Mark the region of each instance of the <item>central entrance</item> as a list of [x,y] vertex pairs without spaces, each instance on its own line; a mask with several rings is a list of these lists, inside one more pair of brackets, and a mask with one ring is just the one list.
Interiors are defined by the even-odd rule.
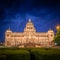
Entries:
[[32,47],[30,48],[35,47],[34,40],[34,35],[36,31],[36,29],[34,27],[33,22],[32,24],[31,19],[29,19],[28,24],[27,22],[25,29],[24,30],[26,37],[25,35],[26,39],[26,44],[25,42],[24,47]]
[[24,46],[24,47],[28,48],[32,48],[35,47],[35,44],[30,42],[28,44],[27,42]]

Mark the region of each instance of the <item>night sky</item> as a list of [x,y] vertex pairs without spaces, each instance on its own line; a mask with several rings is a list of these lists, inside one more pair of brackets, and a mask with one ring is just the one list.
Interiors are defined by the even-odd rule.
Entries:
[[53,29],[55,32],[56,28],[55,29],[56,25],[59,25],[60,23],[60,4],[59,0],[0,0],[0,41],[3,42],[4,40],[4,35],[6,30],[10,27],[10,29],[14,32],[23,32],[25,26],[29,18],[31,18],[32,21],[35,27],[37,32],[46,32],[50,29]]

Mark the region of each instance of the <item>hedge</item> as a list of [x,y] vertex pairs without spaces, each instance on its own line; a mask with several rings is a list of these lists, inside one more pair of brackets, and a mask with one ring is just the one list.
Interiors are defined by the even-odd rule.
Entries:
[[30,55],[28,51],[24,50],[7,50],[1,51],[0,49],[0,60],[30,60]]
[[31,60],[60,60],[60,49],[32,49],[31,52]]
[[0,60],[60,60],[60,49],[50,48],[26,48],[14,49],[16,48],[12,49],[11,48],[9,49],[5,49],[7,48],[3,49],[0,49]]

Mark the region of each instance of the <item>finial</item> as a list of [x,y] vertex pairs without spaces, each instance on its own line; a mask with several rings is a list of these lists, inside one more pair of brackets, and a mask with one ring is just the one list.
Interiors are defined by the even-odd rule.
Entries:
[[51,28],[48,30],[53,30]]
[[10,30],[10,27],[7,29]]
[[53,33],[53,31],[50,27],[49,31],[52,31]]
[[10,27],[5,31],[7,32],[11,32]]
[[29,22],[31,22],[31,19],[29,17]]

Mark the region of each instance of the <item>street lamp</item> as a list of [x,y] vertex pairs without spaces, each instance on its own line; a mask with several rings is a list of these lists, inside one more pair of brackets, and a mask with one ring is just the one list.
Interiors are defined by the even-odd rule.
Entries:
[[58,31],[60,29],[60,25],[57,25],[56,28]]

